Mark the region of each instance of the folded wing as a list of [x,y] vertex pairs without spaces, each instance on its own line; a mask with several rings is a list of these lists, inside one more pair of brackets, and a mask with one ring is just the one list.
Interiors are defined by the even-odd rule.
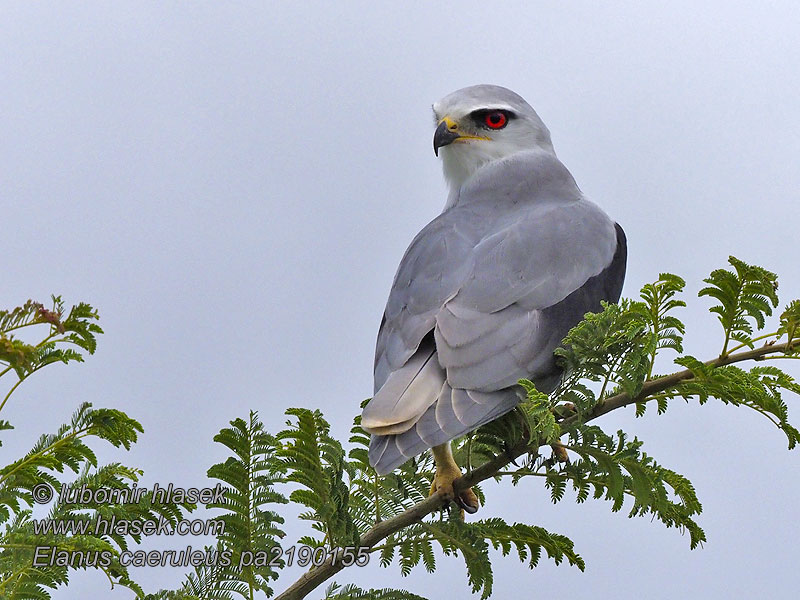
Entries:
[[[412,243],[397,271],[378,338],[375,367],[375,396],[365,409],[361,423],[372,435],[370,461],[381,474],[390,471],[410,457],[463,434],[511,410],[520,400],[520,388],[515,383],[523,377],[532,379],[543,392],[554,388],[560,377],[552,354],[570,328],[579,322],[585,312],[599,310],[601,300],[617,301],[624,277],[626,251],[624,233],[598,207],[583,198],[566,169],[553,156],[503,161],[472,185],[462,189],[459,202],[428,225]],[[547,169],[546,184],[533,187],[519,183],[529,181],[530,169]]]

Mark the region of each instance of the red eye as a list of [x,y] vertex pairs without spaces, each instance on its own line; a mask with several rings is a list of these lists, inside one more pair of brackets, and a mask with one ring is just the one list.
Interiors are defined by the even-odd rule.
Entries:
[[507,117],[503,112],[499,111],[494,111],[486,114],[484,118],[484,121],[487,126],[492,129],[500,129],[504,127],[507,123]]

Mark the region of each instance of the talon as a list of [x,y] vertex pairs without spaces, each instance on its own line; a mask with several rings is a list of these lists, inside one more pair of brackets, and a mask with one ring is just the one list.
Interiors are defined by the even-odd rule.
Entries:
[[554,458],[560,463],[564,463],[569,464],[570,462],[569,456],[566,449],[561,443],[557,442],[550,445],[553,453]]
[[452,483],[455,478],[447,480],[447,478],[437,471],[432,483],[429,496],[432,496],[438,492],[444,500],[449,501],[453,500],[455,495]]
[[469,514],[474,514],[478,511],[479,505],[478,497],[471,488],[462,491],[455,499],[457,505]]
[[469,488],[461,491],[456,495],[452,483],[462,475],[461,470],[453,459],[448,443],[441,446],[434,447],[433,451],[436,464],[436,471],[431,486],[430,496],[438,493],[445,502],[453,501],[464,511],[473,514],[479,509],[479,502],[476,494]]
[[438,493],[446,502],[453,501],[463,510],[470,514],[475,514],[478,510],[480,505],[477,495],[470,487],[456,494],[452,483],[461,476],[460,471],[455,472],[448,470],[444,471],[438,471],[432,483],[429,497]]

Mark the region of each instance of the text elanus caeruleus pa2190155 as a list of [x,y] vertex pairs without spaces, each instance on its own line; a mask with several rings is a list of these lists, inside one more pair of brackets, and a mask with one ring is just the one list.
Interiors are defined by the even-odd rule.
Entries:
[[[621,294],[626,264],[626,239],[622,228],[582,194],[571,175],[554,153],[549,131],[531,106],[519,95],[501,86],[479,85],[455,91],[432,106],[435,116],[434,152],[441,157],[450,192],[443,212],[416,235],[398,267],[378,334],[374,370],[374,396],[364,409],[361,424],[371,435],[369,462],[383,475],[430,447],[437,467],[431,491],[453,498],[453,481],[462,474],[451,454],[450,441],[512,410],[525,395],[517,380],[529,378],[541,392],[552,393],[562,376],[553,353],[569,330],[581,321],[585,313],[601,311],[601,300],[616,302]],[[471,513],[478,509],[477,496],[469,489],[454,500]]]

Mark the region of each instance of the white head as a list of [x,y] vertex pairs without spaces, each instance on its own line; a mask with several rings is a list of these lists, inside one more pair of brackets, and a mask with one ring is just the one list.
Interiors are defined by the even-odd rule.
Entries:
[[549,131],[532,107],[519,95],[501,86],[489,85],[476,85],[455,91],[434,104],[433,109],[437,127],[434,137],[434,151],[442,156],[444,174],[452,190],[456,190],[479,169],[488,163],[525,150],[539,150],[554,154]]

